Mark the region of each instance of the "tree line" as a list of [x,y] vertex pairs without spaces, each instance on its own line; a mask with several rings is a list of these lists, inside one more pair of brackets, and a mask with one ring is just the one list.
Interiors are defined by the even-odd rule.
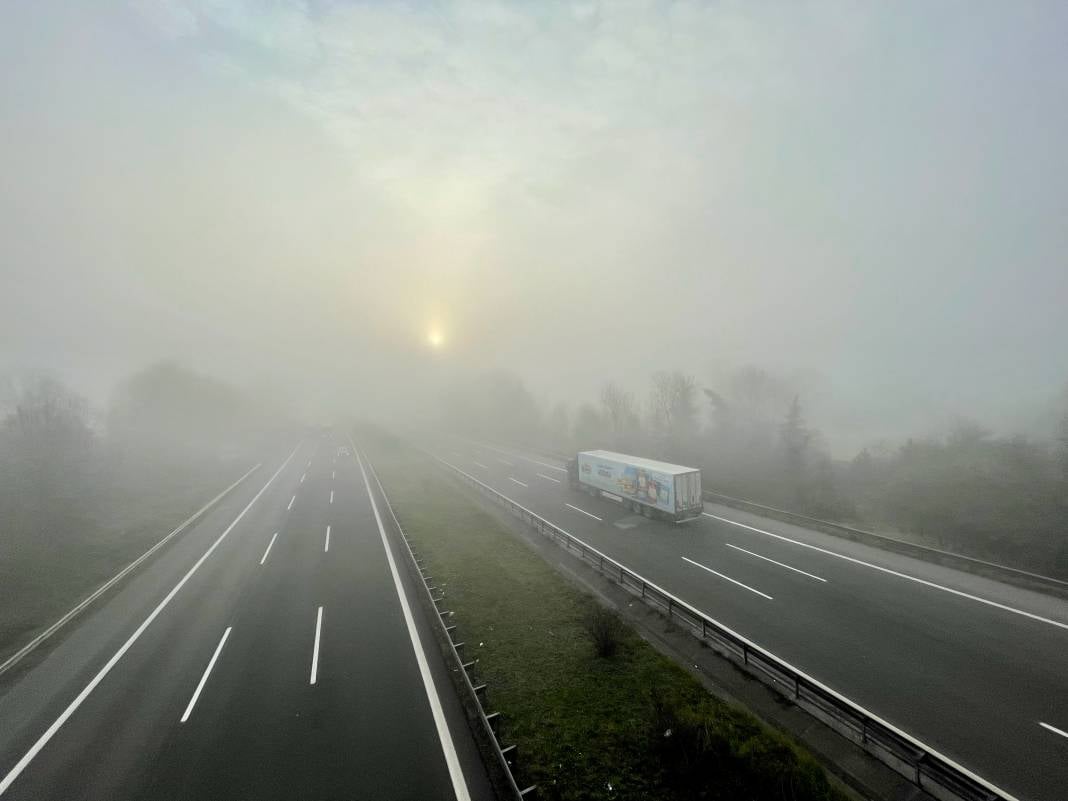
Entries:
[[940,436],[917,437],[892,445],[864,448],[850,460],[833,460],[821,432],[806,421],[804,398],[792,383],[758,367],[741,368],[715,386],[702,386],[694,376],[678,371],[654,372],[644,398],[609,380],[594,401],[541,403],[518,376],[508,371],[491,371],[454,388],[444,399],[443,420],[452,431],[568,454],[584,449],[605,448],[701,467],[706,489],[816,517],[901,534],[926,544],[1059,576],[1068,576],[1068,396],[1058,432],[1046,440],[996,435],[972,423],[962,422]]
[[31,558],[42,551],[62,547],[77,539],[91,539],[105,517],[121,515],[123,502],[138,493],[165,493],[170,485],[193,483],[209,466],[247,460],[247,456],[278,422],[236,388],[172,363],[158,363],[136,373],[118,385],[106,409],[94,411],[85,397],[49,376],[9,377],[0,388],[0,559]]

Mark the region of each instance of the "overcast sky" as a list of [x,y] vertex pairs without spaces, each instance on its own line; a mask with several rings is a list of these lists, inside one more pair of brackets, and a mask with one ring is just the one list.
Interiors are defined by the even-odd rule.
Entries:
[[[129,370],[163,356],[295,398],[359,397],[372,408],[427,386],[414,378],[498,365],[516,368],[544,400],[591,395],[609,377],[641,393],[652,370],[681,367],[711,386],[725,370],[748,363],[807,376],[817,422],[840,453],[869,438],[926,432],[961,414],[997,427],[1025,425],[1068,381],[1068,5],[1054,2],[773,3],[236,2],[69,3],[6,3],[0,23],[0,369],[49,368],[96,397]],[[436,351],[426,341],[432,327],[445,339]]]

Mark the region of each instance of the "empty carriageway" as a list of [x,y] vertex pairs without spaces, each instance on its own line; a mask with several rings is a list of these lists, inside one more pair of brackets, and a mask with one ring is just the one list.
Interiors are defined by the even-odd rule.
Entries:
[[255,477],[255,486],[224,519],[213,515],[188,532],[180,547],[169,548],[75,627],[46,658],[0,688],[0,798],[145,799],[490,798],[490,790],[462,711],[403,563],[378,522],[370,486],[348,441],[326,436],[303,444]]
[[1068,684],[1068,602],[876,548],[710,504],[702,519],[679,525],[637,517],[609,499],[571,490],[561,461],[540,455],[489,444],[453,439],[430,448],[439,457],[602,552],[960,764],[1023,800],[1068,799]]

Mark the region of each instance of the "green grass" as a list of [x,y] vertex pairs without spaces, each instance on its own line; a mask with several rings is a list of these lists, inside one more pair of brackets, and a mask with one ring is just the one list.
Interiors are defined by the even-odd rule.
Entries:
[[504,716],[503,739],[519,747],[522,780],[538,784],[541,799],[836,799],[845,798],[829,784],[820,766],[799,748],[746,713],[709,694],[699,682],[623,626],[615,655],[599,658],[585,624],[596,603],[560,577],[545,560],[487,511],[441,468],[419,452],[377,433],[363,436],[367,452],[412,543],[443,593],[481,678],[488,683],[488,706]]

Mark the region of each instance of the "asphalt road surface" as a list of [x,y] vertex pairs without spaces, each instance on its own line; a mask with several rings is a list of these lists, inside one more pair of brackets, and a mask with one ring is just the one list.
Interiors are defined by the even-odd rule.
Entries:
[[265,465],[195,526],[151,559],[46,648],[3,678],[0,688],[0,795],[5,799],[368,799],[491,799],[492,792],[401,551],[379,527],[369,485],[346,439],[324,435]]
[[1055,801],[1068,800],[1068,602],[726,507],[707,504],[701,519],[680,525],[646,519],[627,511],[616,501],[569,489],[562,462],[539,455],[452,439],[432,446],[433,453],[574,535],[1020,799]]

